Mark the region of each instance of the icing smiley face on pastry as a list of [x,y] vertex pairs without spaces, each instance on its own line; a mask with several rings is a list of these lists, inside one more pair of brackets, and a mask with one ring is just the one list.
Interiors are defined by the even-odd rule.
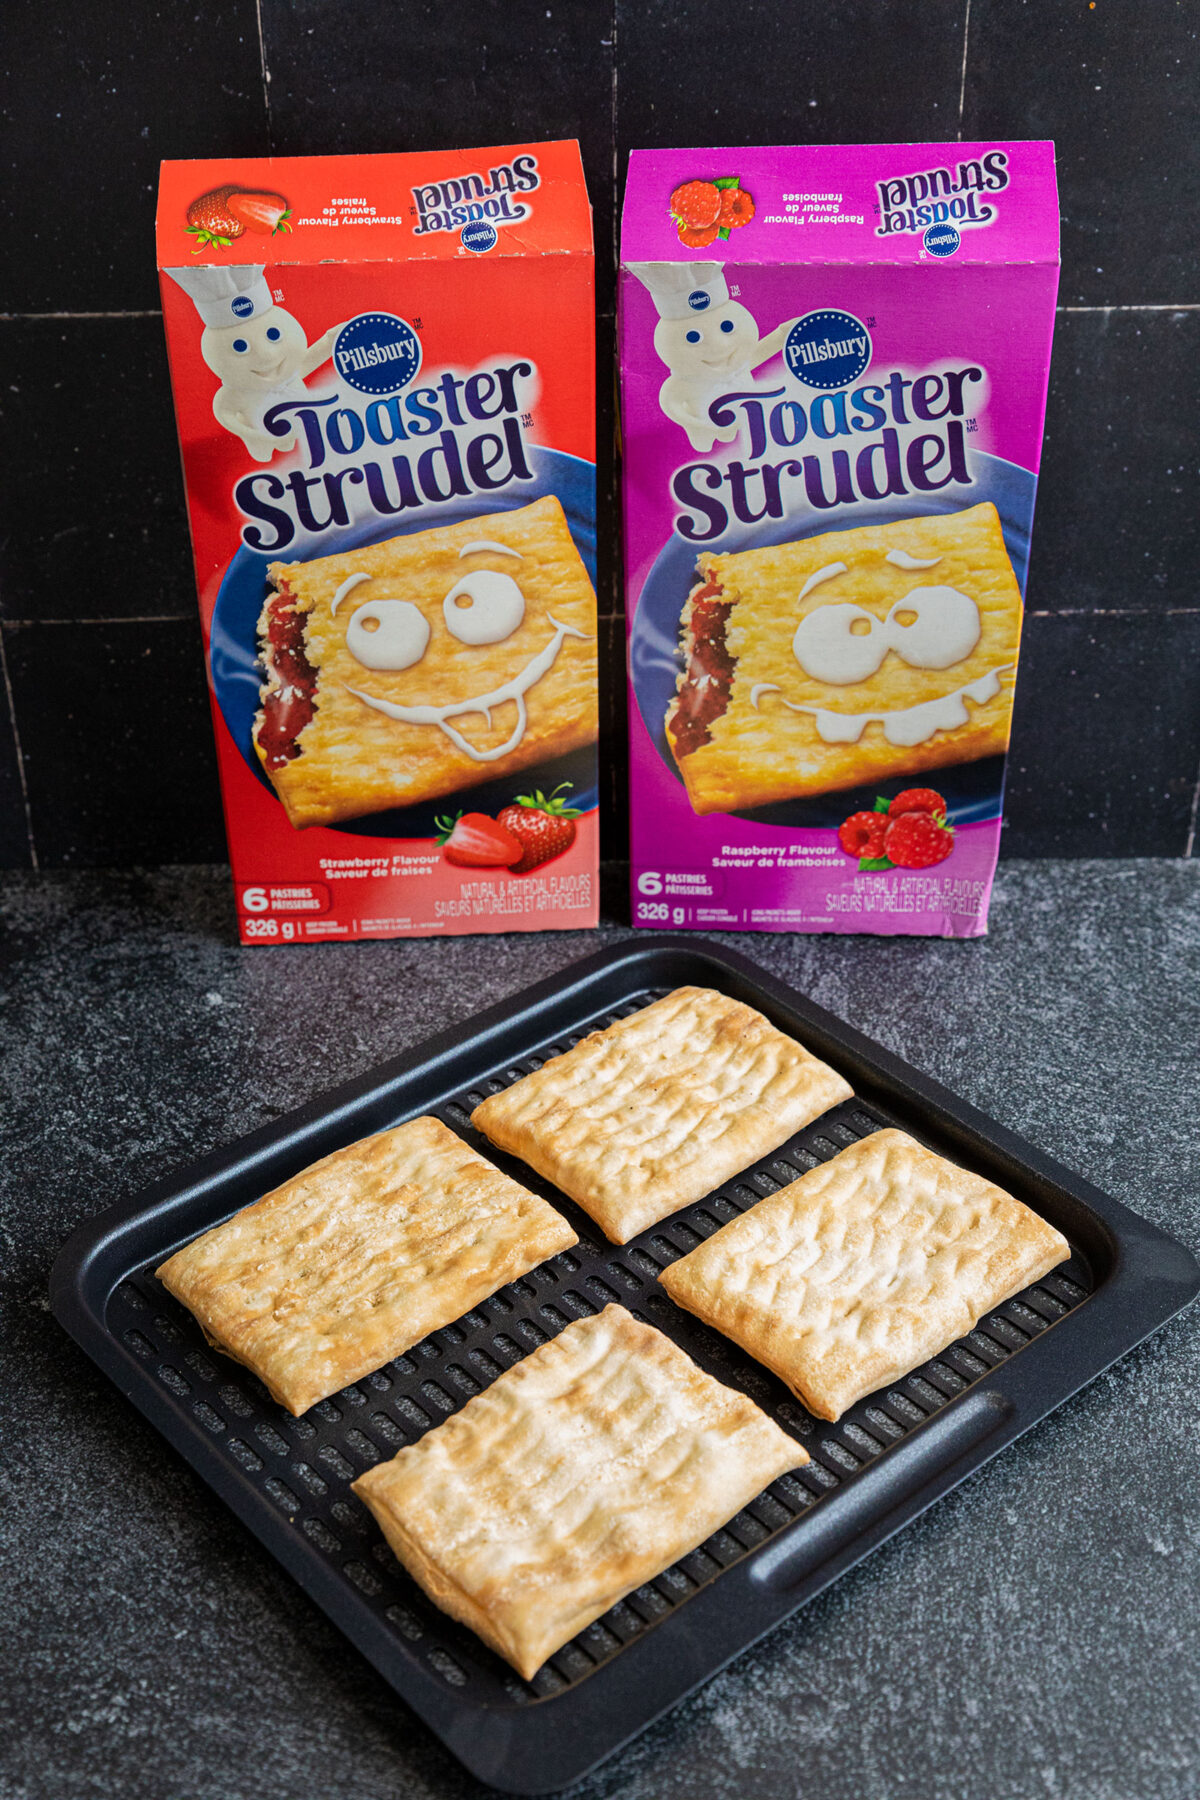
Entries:
[[[348,683],[346,691],[387,717],[408,724],[437,726],[464,755],[476,762],[493,762],[510,753],[520,743],[528,724],[526,696],[530,688],[551,669],[566,637],[585,638],[585,633],[546,614],[552,633],[545,644],[511,679],[491,689],[442,704],[396,702]],[[446,632],[457,644],[469,649],[506,643],[518,630],[525,619],[525,599],[516,577],[489,564],[502,556],[522,562],[522,552],[490,539],[464,543],[457,554],[474,565],[447,591],[440,606]],[[423,660],[432,638],[431,622],[414,602],[380,596],[357,606],[346,627],[346,649],[365,670],[395,673],[415,667]],[[450,721],[476,713],[490,728],[492,711],[511,701],[516,703],[516,721],[508,738],[500,744],[483,748],[473,743]],[[341,584],[331,606],[335,615],[342,600],[371,575],[360,571]]]
[[298,828],[433,800],[529,767],[595,741],[597,628],[595,593],[557,497],[548,495],[522,508],[428,529],[308,562],[269,565],[272,587],[259,620],[260,655],[267,675],[253,741],[261,767]]
[[876,673],[890,649],[911,666],[927,669],[945,669],[967,658],[980,639],[981,623],[978,608],[971,597],[950,586],[923,586],[912,589],[894,604],[883,621],[855,603],[837,603],[818,608],[799,622],[793,640],[793,655],[806,674],[834,685],[847,685],[863,681]]
[[[834,600],[816,606],[799,621],[792,640],[792,653],[803,675],[828,686],[850,688],[872,680],[892,653],[913,670],[940,671],[965,663],[978,646],[984,629],[976,600],[956,586],[928,582],[911,587],[897,598],[883,618],[854,601]],[[977,676],[960,688],[913,705],[870,711],[851,711],[793,702],[773,683],[758,683],[750,696],[756,707],[764,694],[776,691],[787,708],[812,715],[819,736],[827,743],[857,742],[869,722],[881,723],[888,744],[911,747],[968,722],[967,697],[981,705],[999,692],[999,675],[1012,664],[1002,664]],[[807,579],[797,598],[802,602],[817,586],[853,572],[840,560],[822,567]],[[905,551],[890,549],[883,561],[905,572],[935,568],[942,558],[915,558]]]

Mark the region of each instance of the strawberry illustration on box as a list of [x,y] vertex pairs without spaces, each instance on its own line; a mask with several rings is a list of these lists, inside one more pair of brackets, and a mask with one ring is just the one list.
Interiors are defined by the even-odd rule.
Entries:
[[511,874],[524,874],[563,855],[576,841],[580,810],[570,805],[567,798],[557,790],[548,798],[538,791],[504,807],[494,819],[483,813],[466,813],[437,820],[444,860],[458,866],[507,868]]
[[291,231],[291,209],[282,195],[240,189],[230,183],[208,191],[190,203],[186,212],[186,230],[196,240],[192,254],[199,254],[208,247],[227,248],[247,231],[257,234],[271,236]]
[[540,791],[521,797],[514,804],[503,809],[499,815],[499,824],[515,836],[522,848],[522,855],[512,867],[512,873],[522,874],[560,856],[574,844],[577,833],[576,821],[580,815],[557,791],[547,799]]
[[523,853],[521,843],[495,819],[484,813],[471,812],[438,819],[438,837],[444,859],[449,863],[461,867],[510,867],[518,861]]
[[248,231],[260,235],[274,236],[291,231],[291,210],[282,196],[271,193],[235,191],[229,198],[229,209]]

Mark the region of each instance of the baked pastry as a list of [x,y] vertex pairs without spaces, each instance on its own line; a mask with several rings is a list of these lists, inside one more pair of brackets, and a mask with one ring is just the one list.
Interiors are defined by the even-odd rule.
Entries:
[[155,1272],[170,1292],[194,1313],[210,1343],[257,1374],[277,1401],[295,1415],[382,1365],[541,1262],[579,1241],[560,1214],[474,1152],[435,1117],[422,1117],[336,1151],[177,1252]]
[[1007,749],[1022,615],[1022,602],[995,507],[988,502],[963,511],[838,532],[732,554],[702,553],[682,618],[685,664],[666,721],[668,739],[696,813],[736,811],[975,760]]
[[988,1180],[944,1160],[898,1130],[881,1129],[757,1204],[663,1272],[660,1282],[675,1302],[725,1334],[781,1377],[812,1413],[833,1422],[857,1400],[902,1376],[970,1330],[986,1312],[1044,1275],[1071,1254],[1066,1239],[1038,1215]]
[[597,1316],[575,1321],[411,1447],[356,1480],[354,1490],[374,1514],[394,1553],[438,1606],[466,1625],[529,1680],[549,1656],[628,1593],[701,1544],[776,1477],[809,1461],[804,1449],[747,1398],[704,1373],[659,1331],[638,1322],[617,1304]]
[[294,827],[320,825],[440,797],[547,760],[597,739],[597,601],[558,499],[550,495],[516,511],[497,512],[309,561],[269,565],[272,585],[257,626],[266,678],[253,731],[254,748]]
[[853,1092],[846,1080],[748,1006],[710,989],[685,986],[585,1040],[475,1108],[471,1122],[498,1146],[519,1156],[583,1207],[613,1242],[624,1243],[657,1221],[702,1197]]

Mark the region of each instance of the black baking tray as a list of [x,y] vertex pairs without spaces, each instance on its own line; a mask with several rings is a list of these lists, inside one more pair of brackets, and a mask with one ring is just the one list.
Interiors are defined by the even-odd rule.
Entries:
[[[245,1523],[443,1742],[479,1778],[510,1793],[541,1794],[570,1785],[1163,1323],[1200,1291],[1200,1265],[1186,1248],[739,955],[697,940],[658,937],[597,954],[111,1209],[72,1235],[53,1268],[50,1297],[57,1319]],[[396,1562],[348,1482],[417,1438],[563,1326],[615,1299],[667,1333],[714,1376],[745,1391],[806,1446],[811,1463],[777,1481],[699,1549],[619,1603],[525,1682],[470,1634],[434,1608]],[[400,1357],[295,1421],[248,1372],[210,1349],[193,1320],[154,1279],[153,1268],[180,1245],[338,1146],[429,1111],[567,1214],[581,1241]],[[1071,1261],[991,1314],[946,1353],[851,1409],[835,1427],[812,1418],[778,1380],[716,1332],[674,1307],[656,1283],[661,1268],[762,1197],[867,1133],[892,1123],[1013,1192],[1063,1231],[1072,1246]],[[591,1030],[686,982],[713,987],[754,1006],[847,1076],[856,1094],[729,1183],[620,1248],[605,1243],[593,1221],[525,1166],[492,1150],[469,1125],[471,1108]]]

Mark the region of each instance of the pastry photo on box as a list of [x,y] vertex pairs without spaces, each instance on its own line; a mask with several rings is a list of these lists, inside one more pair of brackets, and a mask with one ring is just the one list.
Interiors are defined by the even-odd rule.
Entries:
[[994,505],[987,503],[960,512],[854,529],[728,555],[702,554],[681,623],[684,663],[665,727],[694,812],[742,812],[777,801],[844,789],[1002,754],[1007,749],[1022,616],[1021,597]]
[[[622,213],[619,319],[629,674],[631,880],[634,924],[662,928],[982,936],[998,851],[1058,277],[1058,204],[1052,143],[958,143],[633,151]],[[936,205],[898,209],[896,192],[936,194]]]
[[557,141],[404,154],[227,158],[162,165],[157,222],[160,284],[240,937],[248,945],[595,926],[598,917],[599,815],[593,252],[591,213],[577,142]]
[[511,775],[594,742],[598,734],[596,599],[558,498],[549,495],[519,510],[490,514],[306,562],[270,564],[271,588],[257,626],[265,680],[254,730],[254,748],[294,827],[324,824],[458,793],[485,780]]

